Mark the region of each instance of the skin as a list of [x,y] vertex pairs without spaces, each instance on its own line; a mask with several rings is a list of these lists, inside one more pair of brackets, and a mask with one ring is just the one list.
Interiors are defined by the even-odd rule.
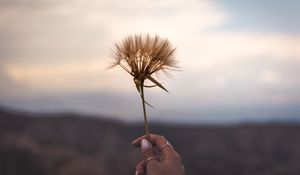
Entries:
[[[132,145],[137,147],[141,147],[142,154],[144,158],[145,159],[136,164],[136,175],[145,175],[147,172],[147,175],[184,175],[184,167],[183,167],[180,155],[175,151],[173,147],[169,146],[165,146],[161,151],[160,148],[167,143],[167,141],[164,136],[162,136],[154,134],[150,134],[150,139],[151,145],[149,144],[150,145],[145,144],[141,145],[142,140],[147,138],[146,137],[148,136],[142,136],[138,138],[131,143]],[[148,161],[146,161],[146,160],[151,157],[157,157],[156,159],[152,159]]]

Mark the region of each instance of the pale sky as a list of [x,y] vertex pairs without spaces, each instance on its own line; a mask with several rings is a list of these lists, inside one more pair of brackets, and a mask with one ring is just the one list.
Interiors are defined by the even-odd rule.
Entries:
[[171,78],[164,75],[157,77],[171,93],[168,94],[159,89],[146,89],[147,100],[155,107],[148,110],[149,121],[198,122],[210,122],[214,123],[235,122],[248,120],[259,121],[273,119],[300,119],[300,1],[294,0],[249,0],[187,0],[80,0],[0,0],[0,105],[32,111],[71,111],[111,117],[127,121],[142,121],[142,113],[141,102],[131,77],[121,69],[106,70],[112,60],[110,50],[114,44],[130,34],[156,34],[164,38],[168,38],[177,50],[176,57],[182,70],[178,72],[171,72]]

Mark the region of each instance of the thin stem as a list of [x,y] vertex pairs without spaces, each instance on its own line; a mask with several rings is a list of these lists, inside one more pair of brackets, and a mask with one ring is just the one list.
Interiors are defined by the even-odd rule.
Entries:
[[145,104],[144,93],[144,80],[142,80],[140,86],[141,94],[140,94],[141,96],[143,108],[144,120],[144,124],[145,132],[147,136],[147,140],[150,141],[150,135],[148,126],[147,117]]

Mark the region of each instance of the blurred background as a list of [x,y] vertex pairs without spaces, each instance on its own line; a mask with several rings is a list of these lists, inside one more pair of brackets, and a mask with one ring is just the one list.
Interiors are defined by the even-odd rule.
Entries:
[[242,0],[213,1],[203,0],[124,0],[0,0],[0,171],[0,175],[29,174],[56,174],[61,175],[88,174],[133,174],[135,165],[141,158],[138,150],[129,146],[132,139],[143,134],[141,102],[131,76],[120,68],[108,69],[112,60],[111,50],[116,42],[131,34],[156,34],[164,38],[168,38],[177,50],[176,55],[182,71],[170,72],[171,76],[162,74],[157,77],[171,93],[166,93],[159,89],[152,88],[146,91],[146,100],[155,107],[148,109],[151,132],[158,133],[166,136],[182,156],[188,174],[223,174],[236,175],[300,174],[300,150],[300,67],[300,2],[296,0],[254,0],[250,1]]

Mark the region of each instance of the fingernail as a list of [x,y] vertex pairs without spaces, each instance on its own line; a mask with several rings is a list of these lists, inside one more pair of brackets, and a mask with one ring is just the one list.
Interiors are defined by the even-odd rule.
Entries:
[[146,139],[142,139],[141,144],[141,149],[144,150],[151,148],[152,148],[151,142],[150,144]]
[[135,175],[138,175],[138,171],[135,171]]

